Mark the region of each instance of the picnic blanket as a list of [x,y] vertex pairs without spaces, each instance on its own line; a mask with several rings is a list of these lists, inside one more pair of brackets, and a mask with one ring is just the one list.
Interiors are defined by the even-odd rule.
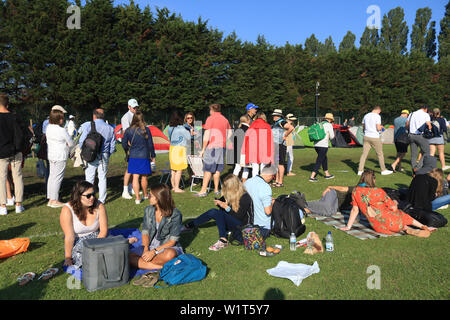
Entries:
[[[365,216],[359,213],[357,218],[353,224],[351,230],[347,231],[343,231],[350,235],[362,240],[369,239],[376,239],[381,237],[398,236],[405,235],[405,232],[395,233],[390,235],[379,233],[373,230]],[[307,215],[313,218],[326,224],[334,227],[338,229],[346,226],[349,218],[349,212],[338,212],[338,213],[329,217],[314,215]]]
[[[136,237],[138,240],[138,242],[130,244],[129,253],[137,252],[142,244],[142,235],[138,228],[131,228],[129,229],[110,229],[107,236],[114,236],[121,235],[125,238]],[[73,275],[77,279],[81,281],[82,279],[82,268],[78,268],[74,266],[68,266],[63,267],[64,272]],[[129,273],[130,280],[136,276],[142,275],[148,272],[154,270],[138,269],[134,268],[130,266]]]

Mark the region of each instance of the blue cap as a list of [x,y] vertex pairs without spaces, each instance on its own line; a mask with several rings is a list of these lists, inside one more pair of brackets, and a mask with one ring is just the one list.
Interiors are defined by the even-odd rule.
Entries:
[[246,109],[248,111],[252,109],[256,109],[260,108],[256,105],[252,103],[248,103],[250,104],[247,104]]

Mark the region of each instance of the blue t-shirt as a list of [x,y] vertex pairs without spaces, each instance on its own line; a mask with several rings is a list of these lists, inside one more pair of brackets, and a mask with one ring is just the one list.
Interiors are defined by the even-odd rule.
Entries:
[[271,228],[270,221],[271,223],[271,217],[265,213],[264,208],[271,206],[272,202],[272,190],[269,184],[265,182],[263,178],[259,176],[257,176],[249,179],[244,183],[244,187],[252,199],[254,210],[254,224],[269,229]]
[[402,133],[406,132],[406,123],[408,118],[399,116],[394,121],[394,140],[396,140],[397,136],[401,134]]
[[170,145],[173,146],[182,146],[187,147],[190,145],[191,135],[189,131],[187,131],[185,127],[181,125],[176,126],[178,127],[169,127],[168,129],[168,133],[170,140]]

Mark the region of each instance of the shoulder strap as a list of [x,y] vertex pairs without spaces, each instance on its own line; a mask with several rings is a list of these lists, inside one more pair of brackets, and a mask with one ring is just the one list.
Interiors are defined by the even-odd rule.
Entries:
[[97,132],[96,128],[95,121],[92,120],[91,123],[91,132],[95,132],[96,133]]

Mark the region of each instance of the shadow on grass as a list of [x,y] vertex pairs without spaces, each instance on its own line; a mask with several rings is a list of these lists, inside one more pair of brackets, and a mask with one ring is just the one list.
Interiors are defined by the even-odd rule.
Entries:
[[270,288],[265,292],[263,300],[285,300],[285,296],[279,289],[275,288]]
[[0,231],[0,239],[3,240],[11,239],[16,238],[23,234],[26,230],[36,225],[36,223],[32,222],[34,223],[29,223],[14,227],[4,230]]
[[350,159],[345,159],[341,161],[346,164],[348,167],[352,169],[355,174],[356,172],[357,174],[358,170],[359,163],[357,163]]
[[38,300],[44,296],[48,283],[56,278],[65,274],[62,270],[63,261],[59,262],[61,263],[56,263],[50,267],[54,268],[58,268],[59,272],[53,277],[47,280],[38,280],[39,276],[46,270],[32,270],[36,275],[34,280],[23,286],[19,286],[19,282],[17,281],[12,285],[3,289],[0,289],[0,300]]

